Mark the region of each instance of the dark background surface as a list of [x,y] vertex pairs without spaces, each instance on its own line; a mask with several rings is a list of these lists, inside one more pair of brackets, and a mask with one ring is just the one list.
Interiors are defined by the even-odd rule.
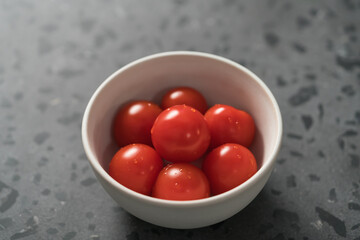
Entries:
[[[360,27],[360,1],[259,1],[188,1],[184,0],[164,1],[22,1],[0,0],[0,239],[203,239],[360,239]],[[270,87],[281,108],[284,124],[283,144],[273,174],[264,189],[248,207],[228,220],[210,227],[191,230],[175,230],[158,227],[139,220],[122,210],[105,192],[95,178],[82,148],[80,130],[82,115],[88,101],[99,84],[114,71],[131,61],[150,54],[171,50],[193,50],[214,53],[234,60],[250,68]]]

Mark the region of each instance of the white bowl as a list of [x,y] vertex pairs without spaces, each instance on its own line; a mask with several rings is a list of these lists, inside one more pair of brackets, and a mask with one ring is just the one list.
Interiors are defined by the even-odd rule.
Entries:
[[[254,199],[264,186],[271,174],[280,145],[282,136],[282,123],[281,114],[277,102],[268,88],[256,75],[241,65],[222,57],[204,53],[179,51],[180,52],[168,52],[152,55],[135,61],[125,66],[110,76],[100,85],[91,98],[84,114],[82,125],[82,137],[84,148],[90,163],[99,181],[111,197],[124,209],[135,216],[148,222],[164,227],[185,229],[202,227],[217,223],[232,216],[244,208]],[[225,193],[204,199],[188,201],[173,201],[154,198],[137,193],[123,186],[110,177],[107,172],[108,165],[117,148],[111,132],[113,119],[120,105],[130,100],[138,100],[142,99],[158,101],[166,90],[179,86],[191,86],[203,93],[208,102],[209,106],[218,103],[230,105],[248,112],[253,116],[257,127],[255,139],[251,149],[257,160],[259,168],[256,174],[243,184]]]

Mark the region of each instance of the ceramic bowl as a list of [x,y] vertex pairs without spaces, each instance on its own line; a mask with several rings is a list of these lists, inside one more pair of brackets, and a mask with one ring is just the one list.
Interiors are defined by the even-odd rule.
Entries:
[[[264,186],[271,174],[280,145],[282,136],[282,122],[280,110],[274,97],[263,81],[246,68],[232,61],[219,56],[204,53],[179,51],[180,52],[167,52],[153,55],[139,59],[123,67],[114,73],[101,84],[90,99],[84,114],[82,125],[82,138],[85,151],[97,178],[108,194],[124,209],[133,215],[143,220],[159,226],[182,229],[195,228],[211,225],[224,220],[234,215],[244,208],[254,199]],[[171,88],[180,86],[190,86],[200,91],[208,101],[209,106],[216,104],[227,104],[246,111],[252,115],[256,124],[256,133],[254,141],[250,149],[256,157],[259,169],[249,180],[237,187],[227,192],[204,199],[188,201],[175,201],[158,199],[137,193],[123,186],[110,177],[107,172],[109,163],[115,153],[118,149],[112,135],[112,123],[119,106],[128,101],[144,99],[159,102],[162,95]]]

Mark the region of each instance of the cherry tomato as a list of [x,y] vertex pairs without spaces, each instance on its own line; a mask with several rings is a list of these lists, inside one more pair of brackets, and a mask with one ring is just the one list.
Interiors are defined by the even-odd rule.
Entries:
[[185,105],[176,105],[165,110],[160,114],[154,123],[151,133],[154,147],[160,156],[171,162],[189,162],[194,161],[202,156],[208,148],[210,141],[210,132],[202,114],[193,108]]
[[229,143],[237,143],[246,147],[250,146],[254,138],[255,132],[255,124],[253,118],[247,113],[227,105],[217,104],[208,110],[205,115],[205,119],[209,127],[211,134],[211,142],[210,147],[214,148],[222,144]]
[[177,163],[168,165],[161,170],[155,183],[152,195],[153,197],[170,200],[193,200],[198,199],[205,198],[210,196],[210,191],[209,184],[208,180],[203,172],[198,168],[188,163]]
[[237,144],[228,143],[230,144],[224,144],[212,150],[206,157],[203,163],[202,168],[209,180],[212,194],[215,195],[225,192],[241,184],[247,180],[256,173],[257,169],[257,164],[255,158],[251,152],[247,148]]
[[161,106],[164,109],[168,108],[172,106],[185,104],[196,109],[203,114],[205,113],[208,108],[206,101],[204,97],[201,93],[194,89],[189,87],[179,87],[173,89],[169,91],[164,95],[162,99]]
[[161,170],[163,166],[163,161],[157,153],[153,148],[147,145],[141,144],[130,144],[120,149],[114,156],[110,163],[109,168],[109,175],[118,182],[124,186],[139,193],[150,195],[154,184],[158,175]]
[[151,137],[150,131],[154,122],[156,118],[162,111],[160,107],[154,103],[147,101],[135,101],[126,105],[119,110],[116,116],[114,124],[114,135],[116,141],[120,147],[133,143],[142,143],[147,145],[152,146]]

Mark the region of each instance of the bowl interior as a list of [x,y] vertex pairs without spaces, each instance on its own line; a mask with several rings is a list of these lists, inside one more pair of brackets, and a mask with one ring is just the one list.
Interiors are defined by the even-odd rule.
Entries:
[[121,105],[132,100],[150,100],[160,103],[161,97],[169,88],[181,86],[191,86],[203,93],[210,107],[215,104],[227,104],[250,113],[253,117],[257,127],[255,139],[251,149],[257,160],[259,167],[263,166],[266,162],[271,160],[279,141],[279,130],[281,126],[276,103],[267,87],[252,73],[239,65],[225,59],[203,54],[179,53],[177,54],[166,54],[154,56],[139,60],[121,69],[108,78],[98,89],[91,100],[89,106],[91,107],[88,115],[86,132],[88,137],[89,149],[104,169],[108,170],[108,165],[114,154],[118,149],[112,135],[112,127],[114,116]]

